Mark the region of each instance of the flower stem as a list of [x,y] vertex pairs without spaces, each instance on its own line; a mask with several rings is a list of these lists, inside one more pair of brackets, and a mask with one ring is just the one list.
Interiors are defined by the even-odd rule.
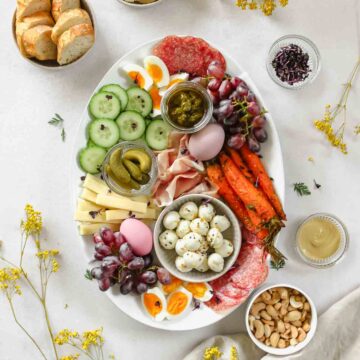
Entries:
[[23,331],[33,343],[41,354],[44,359],[47,360],[47,358],[42,350],[35,340],[30,334],[23,326],[18,320],[16,315],[15,310],[13,306],[12,300],[7,296],[7,299],[9,303],[14,320],[16,323]]

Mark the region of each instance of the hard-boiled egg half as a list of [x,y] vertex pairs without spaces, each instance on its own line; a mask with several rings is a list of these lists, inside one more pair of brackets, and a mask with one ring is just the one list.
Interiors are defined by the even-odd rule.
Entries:
[[191,293],[195,299],[204,302],[208,301],[212,298],[213,294],[213,289],[208,283],[204,282],[202,283],[187,283],[183,284],[183,287]]
[[190,311],[193,297],[191,293],[183,287],[179,287],[178,289],[174,291],[168,296],[167,301],[167,313],[166,317],[171,320],[172,319],[176,319],[181,317],[185,315]]
[[189,74],[187,73],[178,73],[180,74],[171,75],[170,78],[168,85],[164,86],[159,89],[159,92],[160,96],[163,96],[167,90],[171,88],[174,85],[180,82],[187,81],[189,78]]
[[156,321],[160,321],[164,320],[167,315],[167,302],[165,296],[159,287],[155,287],[150,289],[145,293],[141,297],[142,303],[146,313],[153,319]]
[[165,295],[168,295],[178,289],[183,283],[183,281],[171,275],[171,282],[168,284],[162,284],[160,282],[158,286]]
[[144,90],[149,91],[153,84],[153,80],[151,77],[144,68],[138,65],[134,64],[127,64],[122,67],[122,68],[125,73],[141,88],[146,89]]
[[163,60],[156,56],[151,55],[144,58],[144,65],[145,69],[150,76],[157,87],[160,88],[168,85],[170,80],[170,77],[168,69]]

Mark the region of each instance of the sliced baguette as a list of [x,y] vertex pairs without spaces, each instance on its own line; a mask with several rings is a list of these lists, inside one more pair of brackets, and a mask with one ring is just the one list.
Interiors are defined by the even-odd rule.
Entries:
[[52,2],[52,6],[51,10],[53,18],[57,21],[60,15],[67,10],[71,9],[80,8],[80,0],[53,0]]
[[25,17],[35,14],[35,13],[43,11],[50,12],[51,8],[51,4],[50,0],[17,0],[17,6],[16,19],[19,20],[23,19]]
[[76,25],[83,24],[87,24],[92,25],[91,20],[89,14],[85,10],[81,9],[71,9],[62,13],[58,19],[52,31],[51,37],[54,43],[57,44],[60,37],[63,33],[72,27]]
[[72,27],[61,35],[58,42],[58,53],[57,60],[60,65],[64,65],[72,62],[76,60],[82,56],[93,46],[95,38],[94,35],[94,31],[92,25],[86,24],[80,24]]
[[18,46],[22,55],[28,57],[22,42],[22,37],[25,31],[38,25],[43,25],[54,26],[54,20],[48,12],[42,11],[26,17],[21,20],[16,21],[16,37]]
[[45,60],[55,60],[57,57],[57,48],[55,44],[51,41],[51,35],[52,27],[45,25],[39,25],[25,31],[23,35],[23,43],[25,51],[28,55],[42,61]]

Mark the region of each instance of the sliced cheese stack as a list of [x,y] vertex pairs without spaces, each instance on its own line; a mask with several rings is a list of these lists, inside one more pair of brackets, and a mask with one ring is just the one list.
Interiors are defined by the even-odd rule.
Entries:
[[114,230],[118,230],[121,222],[125,219],[134,216],[138,219],[149,221],[155,220],[158,215],[158,209],[151,204],[148,196],[141,196],[132,198],[128,198],[112,193],[104,181],[88,173],[82,184],[83,189],[78,200],[75,216],[75,220],[79,222],[79,227],[80,235],[91,235],[99,230],[101,227],[106,226]]
[[94,45],[94,29],[89,14],[84,10],[80,8],[80,0],[53,0],[51,5],[50,0],[17,0],[16,27],[16,38],[21,54],[26,57],[35,58],[41,61],[48,60],[56,60],[60,65],[64,65],[73,62],[85,54]]

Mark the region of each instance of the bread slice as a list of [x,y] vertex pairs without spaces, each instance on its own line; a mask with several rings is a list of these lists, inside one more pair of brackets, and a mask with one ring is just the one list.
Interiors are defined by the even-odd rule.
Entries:
[[71,9],[62,13],[58,19],[52,31],[52,39],[55,44],[57,44],[59,39],[62,34],[73,26],[81,24],[87,24],[92,25],[91,20],[89,14],[85,10],[81,9]]
[[23,47],[22,37],[25,31],[38,25],[43,25],[54,26],[54,20],[48,12],[42,11],[26,17],[21,20],[16,21],[16,37],[18,46],[22,55],[27,57],[24,46]]
[[16,19],[19,20],[23,19],[23,18],[34,14],[41,11],[50,12],[51,8],[51,4],[50,0],[17,0],[17,6]]
[[76,60],[82,56],[93,46],[95,38],[94,35],[94,30],[92,25],[86,24],[80,24],[72,27],[61,35],[58,42],[58,53],[57,60],[60,65],[64,65],[72,62]]
[[52,42],[51,37],[52,27],[45,25],[39,25],[25,31],[22,38],[23,42],[24,48],[29,57],[34,57],[39,60],[55,60],[57,57],[57,49],[56,45]]
[[51,10],[53,18],[57,21],[60,15],[67,10],[71,9],[80,8],[80,0],[53,0],[52,3],[52,8]]

